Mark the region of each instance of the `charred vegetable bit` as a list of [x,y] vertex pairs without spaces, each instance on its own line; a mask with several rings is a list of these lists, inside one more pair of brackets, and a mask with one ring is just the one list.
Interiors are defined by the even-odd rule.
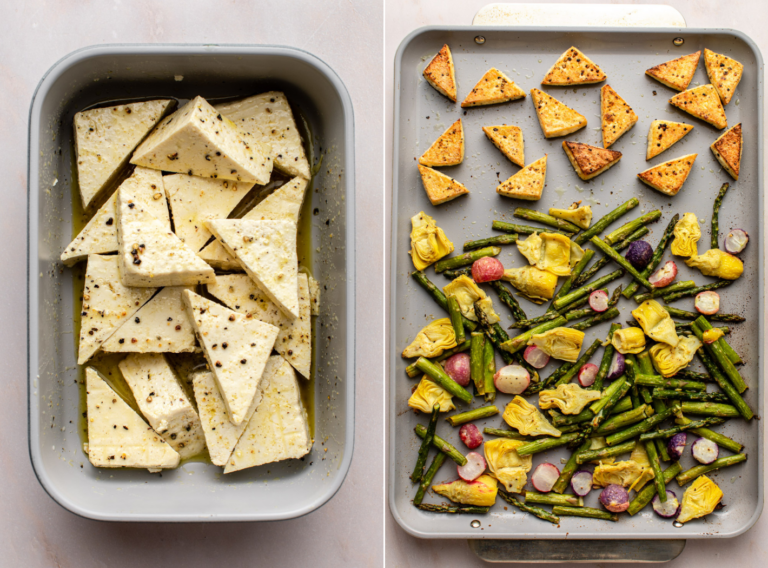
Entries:
[[491,246],[471,251],[458,256],[440,260],[435,265],[435,272],[440,273],[450,269],[454,269],[470,265],[480,258],[497,256],[501,251],[501,247]]
[[656,221],[661,217],[661,212],[658,210],[654,210],[639,217],[627,223],[605,236],[604,241],[609,245],[615,244],[641,227]]
[[598,235],[604,232],[607,227],[631,210],[639,205],[639,200],[633,197],[629,200],[604,216],[596,222],[588,229],[574,239],[574,242],[579,245],[583,244],[594,236]]
[[605,520],[614,522],[618,522],[619,518],[618,514],[612,513],[598,509],[586,507],[577,507],[555,506],[552,511],[554,515],[565,516],[569,516]]
[[[673,317],[684,319],[689,319],[694,320],[701,316],[701,313],[684,310],[668,306],[664,306],[664,309]],[[713,321],[731,323],[741,323],[745,321],[745,318],[736,314],[725,314],[720,313],[708,316],[708,320]]]
[[429,512],[447,514],[485,514],[490,511],[490,507],[474,506],[460,506],[425,504],[421,503],[416,506],[422,510]]
[[713,206],[713,214],[711,222],[711,249],[719,249],[719,212],[722,202],[729,187],[729,183],[724,183],[721,187],[716,198],[715,198]]
[[[447,312],[448,310],[448,304],[447,299],[441,290],[430,281],[422,271],[414,271],[411,275],[432,297],[439,306],[443,308]],[[464,325],[469,331],[472,331],[476,328],[477,324],[464,317],[462,318]]]
[[420,505],[427,490],[437,472],[443,464],[446,458],[446,453],[438,453],[434,458],[426,473],[422,476],[420,484],[413,502],[416,506]]
[[706,465],[698,465],[677,475],[676,479],[679,485],[682,486],[702,475],[714,470],[738,464],[747,460],[747,455],[742,453],[722,458],[716,460],[710,464]]
[[516,243],[518,239],[518,235],[513,233],[514,234],[501,235],[473,241],[468,241],[463,244],[463,251],[470,251],[487,247],[507,245]]
[[493,405],[481,407],[475,409],[451,416],[446,419],[453,427],[458,426],[466,423],[496,415],[500,412],[497,407]]
[[[679,219],[679,214],[675,214],[668,224],[658,244],[648,265],[641,273],[644,277],[648,278],[658,266],[662,259],[667,246],[673,235],[674,228]],[[638,286],[637,282],[632,282],[623,293],[624,297],[628,299],[637,292]]]
[[503,500],[523,511],[554,524],[560,524],[560,519],[556,515],[538,507],[525,504],[521,502],[513,496],[500,489],[498,493]]
[[[639,512],[650,503],[657,491],[655,484],[648,484],[641,491],[636,494],[635,499],[631,502],[627,512],[633,516]],[[675,462],[662,472],[664,486],[669,483],[680,473],[682,468],[679,462]]]
[[538,222],[568,233],[577,233],[582,229],[566,220],[556,218],[550,215],[526,208],[516,208],[513,214],[516,217],[529,221]]
[[[499,221],[495,220],[492,224],[492,229],[514,234],[522,234],[526,235],[543,232],[541,228],[534,227]],[[567,233],[551,229],[547,229],[546,232],[566,235]]]
[[699,287],[690,288],[680,291],[670,291],[668,286],[665,290],[670,292],[662,297],[665,303],[668,304],[681,298],[694,296],[703,291],[720,289],[733,283],[733,280],[719,280],[719,281]]
[[[467,463],[465,456],[449,443],[435,434],[433,438],[432,445],[446,456],[451,458],[456,464],[461,466]],[[426,437],[426,428],[422,425],[417,425],[414,430],[417,435],[421,438]]]
[[438,415],[440,410],[440,405],[436,403],[433,407],[430,420],[424,437],[418,453],[417,461],[411,476],[411,481],[414,483],[418,483],[421,479],[424,473],[424,466],[425,466],[430,447],[434,439]]
[[452,280],[457,278],[460,276],[466,276],[470,278],[472,277],[472,270],[471,266],[466,266],[468,267],[461,268],[454,270],[447,270],[442,273],[443,276]]

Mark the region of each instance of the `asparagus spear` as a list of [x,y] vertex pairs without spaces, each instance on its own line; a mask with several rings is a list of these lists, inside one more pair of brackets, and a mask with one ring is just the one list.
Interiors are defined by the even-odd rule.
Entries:
[[[651,361],[650,355],[648,351],[645,351],[637,355],[638,369],[642,374],[652,374],[655,372]],[[663,440],[658,440],[654,443],[656,444],[657,452],[661,460],[666,461],[670,460],[666,444]],[[654,412],[659,413],[664,412],[667,408],[666,403],[660,399],[653,399],[652,401]],[[647,387],[642,388],[647,392]]]
[[673,293],[688,290],[695,287],[695,282],[691,280],[686,281],[679,281],[663,288],[655,288],[648,292],[640,294],[636,294],[633,298],[635,302],[639,304],[647,300],[661,297],[665,297]]
[[572,364],[570,368],[562,374],[555,384],[556,387],[562,384],[568,384],[580,369],[584,365],[588,362],[601,345],[601,340],[597,339],[587,348],[584,353],[576,362]]
[[[549,413],[552,419],[552,423],[557,427],[573,425],[591,421],[594,416],[594,412],[587,408],[578,414],[574,415],[564,415],[555,410],[550,409]],[[611,412],[612,416],[615,416],[633,410],[632,403],[629,397],[623,397],[613,408]]]
[[484,396],[486,403],[491,403],[495,400],[496,394],[496,390],[493,378],[496,372],[494,344],[490,341],[486,341],[484,347],[483,360]]
[[656,492],[659,498],[662,503],[666,502],[667,497],[663,473],[661,467],[656,447],[654,441],[645,441],[644,445],[648,458],[650,464],[654,474],[653,483],[656,489]]
[[716,282],[702,286],[688,289],[677,292],[672,292],[667,295],[663,296],[663,299],[666,304],[670,303],[681,298],[694,296],[703,291],[714,290],[727,286],[735,282],[731,280],[721,280]]
[[[466,457],[462,454],[453,446],[449,443],[435,434],[433,438],[432,445],[442,453],[453,460],[457,465],[464,466],[467,462]],[[426,428],[422,425],[417,425],[414,430],[417,435],[421,438],[426,437]]]
[[425,504],[421,503],[416,506],[422,510],[435,513],[454,514],[485,514],[489,512],[490,507],[474,506],[462,506],[462,507],[447,505]]
[[[748,387],[733,363],[728,357],[721,343],[722,338],[710,344],[704,344],[704,351],[716,362],[718,367],[722,370],[739,393],[743,393]],[[702,320],[710,328],[709,324],[701,317],[694,322],[692,329],[698,338],[703,341],[703,334],[708,328],[702,326]]]
[[451,379],[439,365],[435,364],[423,357],[419,357],[416,363],[416,367],[421,371],[427,375],[430,379],[452,395],[467,403],[471,403],[473,398],[471,394],[452,379]]
[[471,278],[472,276],[472,271],[471,266],[467,266],[467,267],[455,269],[456,270],[446,270],[442,272],[443,276],[452,280],[456,279],[460,276],[464,275]]
[[651,432],[647,432],[640,435],[640,441],[643,442],[650,440],[664,439],[669,438],[678,433],[702,427],[721,424],[725,422],[723,418],[710,417],[684,425],[679,425],[672,428],[662,430],[658,430]]
[[543,520],[545,520],[554,524],[559,524],[561,520],[557,516],[541,508],[525,504],[521,502],[513,496],[500,489],[498,493],[502,498],[503,500],[523,511],[531,514]]
[[499,413],[499,409],[495,405],[490,405],[470,410],[462,413],[451,416],[446,419],[453,427],[473,421],[496,415]]
[[454,330],[455,338],[457,344],[463,343],[466,339],[464,329],[461,312],[458,300],[455,296],[452,295],[447,298],[448,304],[448,310],[451,322]]
[[[675,214],[668,224],[658,244],[648,265],[641,273],[645,278],[649,277],[658,266],[661,261],[667,246],[673,235],[674,228],[679,219],[679,214]],[[624,297],[628,299],[637,292],[638,286],[636,282],[632,282],[623,293]]]
[[528,318],[525,313],[515,298],[502,281],[491,281],[490,284],[493,289],[498,293],[500,299],[511,311],[513,317],[517,320],[524,320]]
[[[725,339],[721,337],[713,345],[719,346],[723,353],[733,365],[739,364],[743,364],[743,361],[733,348],[729,345]],[[694,322],[699,329],[703,332],[713,329],[713,327],[703,315],[698,318]],[[735,386],[739,389],[738,381],[734,378],[726,370],[726,374],[734,381]],[[744,385],[744,389],[746,389],[746,385]]]
[[661,212],[658,210],[654,210],[639,217],[627,223],[605,236],[604,240],[608,245],[612,245],[620,241],[641,227],[656,221],[661,217]]
[[[639,491],[632,501],[627,511],[631,516],[635,515],[651,502],[654,495],[657,491],[655,484],[645,486],[640,492]],[[683,469],[678,461],[676,461],[665,470],[662,475],[664,484],[668,484]]]
[[479,331],[471,332],[470,365],[470,375],[475,387],[475,391],[477,395],[485,395],[484,363],[485,335]]
[[[677,335],[684,334],[693,334],[692,330],[693,322],[685,322],[687,323],[679,322],[675,322],[675,327]],[[719,326],[714,329],[721,330],[725,335],[730,334],[731,330],[729,326]],[[738,357],[738,355],[735,356]]]
[[[578,448],[573,451],[570,457],[560,474],[552,489],[556,494],[562,494],[567,488],[569,483],[579,464],[577,460],[579,455],[584,451],[588,451],[591,446],[591,439],[586,439]],[[569,505],[569,503],[553,503],[551,504]],[[583,507],[583,502],[579,505]]]
[[721,393],[711,393],[691,391],[682,391],[667,389],[655,388],[653,391],[653,397],[656,398],[665,399],[686,400],[700,402],[722,402],[726,403],[730,401],[729,397]]
[[[689,319],[694,320],[701,316],[701,314],[697,312],[688,311],[668,306],[664,306],[664,309],[673,317],[684,319]],[[745,321],[744,317],[734,314],[728,314],[718,313],[713,315],[709,315],[708,318],[710,321],[714,321],[732,323],[740,323]]]
[[678,379],[695,381],[702,382],[715,382],[714,378],[708,374],[693,371],[686,369],[684,369],[677,372],[674,376],[674,378]]
[[604,405],[598,410],[591,408],[596,414],[590,424],[592,429],[598,429],[602,423],[610,415],[611,410],[622,397],[626,395],[635,382],[635,375],[634,364],[630,359],[625,362],[625,379],[616,391],[609,395]]
[[518,234],[508,234],[506,235],[501,235],[472,241],[468,241],[463,244],[463,251],[469,251],[479,249],[491,246],[496,246],[512,244],[516,243],[518,239]]
[[[605,266],[612,261],[604,256],[599,259],[587,270],[581,274],[574,284],[574,286],[581,286],[587,282]],[[640,239],[650,231],[647,227],[643,226],[626,238],[612,247],[618,252],[619,252],[625,249],[633,242]]]
[[570,326],[571,328],[583,331],[591,327],[619,316],[619,310],[615,306],[606,311],[595,315],[592,317],[586,320]]
[[707,388],[706,383],[677,379],[667,379],[657,375],[653,375],[637,374],[636,379],[638,385],[657,388],[676,389],[681,389],[705,392]]
[[526,490],[524,494],[525,503],[541,504],[546,505],[559,505],[566,506],[583,507],[583,498],[572,494],[565,494],[549,493],[545,494],[534,491]]
[[568,322],[565,317],[562,316],[540,325],[532,329],[520,334],[501,344],[500,348],[510,353],[515,353],[524,347],[533,335],[540,334],[563,325]]
[[470,265],[480,258],[492,256],[497,256],[501,251],[501,247],[492,246],[470,251],[458,256],[440,260],[435,265],[435,272],[440,273],[449,269],[454,269]]
[[[538,317],[525,320],[520,320],[509,326],[509,329],[524,328],[522,329],[534,327],[542,323],[555,319],[561,315],[568,317],[570,322],[574,319],[579,319],[572,312],[588,304],[589,298],[590,297],[586,296],[581,299],[566,306],[560,310],[548,312]],[[606,293],[607,293],[607,289],[603,289]]]
[[[571,222],[561,219],[556,218],[550,215],[546,214],[530,209],[518,207],[514,210],[513,216],[529,221],[538,222],[568,233],[578,233],[581,229]],[[547,231],[539,231],[543,232]]]
[[[602,398],[594,402],[590,405],[589,410],[595,413],[599,412],[610,400],[613,395],[622,388],[623,385],[626,381],[626,376],[623,375],[614,381],[605,390]],[[620,400],[623,397],[619,397]]]
[[418,483],[421,479],[424,473],[424,468],[428,455],[430,447],[433,441],[436,428],[437,420],[440,408],[440,404],[434,404],[432,410],[430,419],[425,436],[422,441],[418,454],[417,461],[412,474],[410,477],[413,483]]
[[[466,351],[470,349],[470,340],[465,340],[464,342],[460,343],[454,348],[444,351],[441,355],[429,360],[434,363],[439,363],[449,358],[454,354]],[[407,366],[405,371],[410,378],[415,378],[421,374],[414,363]]]
[[632,276],[634,280],[649,290],[653,290],[654,288],[652,284],[644,277],[623,257],[598,237],[596,236],[589,240],[606,255]]
[[621,217],[629,211],[639,205],[639,200],[634,197],[629,200],[601,218],[591,227],[573,239],[576,244],[581,245],[594,236],[601,234],[609,225]]
[[[494,220],[492,224],[492,229],[510,233],[524,234],[526,235],[543,232],[541,228],[540,228],[517,224]],[[550,229],[545,232],[567,235],[565,232]]]
[[578,438],[580,434],[577,432],[573,432],[564,434],[557,438],[552,438],[550,437],[533,441],[518,447],[516,450],[520,457],[531,455],[569,444]]
[[590,284],[585,285],[564,295],[556,300],[552,305],[554,309],[558,311],[576,301],[590,294],[594,291],[602,288],[609,283],[623,275],[623,270],[617,270],[596,280]]
[[728,418],[732,418],[740,416],[738,409],[734,406],[720,403],[683,401],[681,405],[682,412],[690,414]]
[[[570,291],[575,281],[583,271],[594,255],[594,251],[590,249],[586,249],[582,257],[573,268],[570,275],[568,277],[563,283],[559,290],[552,299],[552,303],[562,296]],[[555,312],[554,308],[551,304],[547,312]]]
[[552,511],[554,515],[565,516],[572,516],[576,517],[589,518],[618,522],[619,518],[617,514],[602,510],[593,508],[585,507],[577,508],[579,507],[554,506]]
[[655,414],[639,423],[635,424],[624,430],[611,434],[605,438],[608,446],[614,446],[622,443],[627,440],[634,438],[652,429],[668,418],[673,415],[675,408],[671,407],[661,413]]
[[[714,431],[707,428],[700,427],[690,430],[695,434],[699,436],[710,440],[714,442],[719,446],[727,449],[735,453],[739,453],[743,450],[743,445],[720,433]],[[679,413],[675,423],[682,425],[687,425],[693,422]]]
[[714,201],[713,208],[713,214],[711,222],[711,249],[719,249],[719,212],[722,202],[729,187],[729,183],[724,183],[721,187],[717,196]]
[[426,473],[422,477],[421,482],[413,501],[414,505],[418,506],[420,505],[427,490],[437,472],[443,464],[447,455],[441,452],[436,455]]
[[[444,309],[447,313],[448,309],[447,299],[442,291],[429,280],[423,272],[419,271],[414,271],[411,275],[432,297],[438,305]],[[476,323],[469,320],[464,316],[462,320],[465,326],[469,331],[473,331],[476,327]]]
[[613,416],[602,424],[593,434],[602,436],[616,432],[624,428],[643,421],[651,415],[653,411],[647,404],[641,404],[635,408]]
[[578,465],[597,460],[602,460],[610,457],[614,457],[622,454],[630,452],[636,447],[636,440],[631,440],[626,443],[611,447],[602,448],[597,450],[587,450],[580,452],[576,459]]
[[621,324],[615,323],[610,325],[610,327],[607,339],[608,343],[605,347],[597,375],[595,381],[591,387],[592,390],[602,390],[604,381],[609,371],[615,349],[610,342],[614,332],[621,328]]
[[676,478],[679,485],[682,486],[698,477],[711,471],[743,462],[747,460],[747,454],[736,454],[734,455],[720,458],[708,465],[699,465],[689,469],[679,474]]
[[509,439],[517,440],[521,440],[528,441],[529,439],[528,437],[520,435],[520,434],[514,431],[492,428],[484,428],[483,432],[486,434]]

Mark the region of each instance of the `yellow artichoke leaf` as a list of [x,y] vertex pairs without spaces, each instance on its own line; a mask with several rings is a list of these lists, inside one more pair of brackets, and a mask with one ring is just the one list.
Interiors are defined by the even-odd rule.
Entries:
[[411,248],[410,252],[414,266],[418,270],[423,270],[438,260],[453,252],[454,246],[442,229],[438,228],[434,219],[422,211],[410,219],[412,223],[411,240]]
[[706,476],[703,475],[695,479],[692,485],[685,492],[683,496],[680,513],[677,519],[678,522],[685,523],[691,520],[705,516],[713,512],[723,496],[723,493],[719,486]]
[[744,268],[742,261],[736,257],[718,249],[711,249],[702,255],[694,256],[684,262],[690,267],[698,268],[703,275],[718,278],[729,280],[737,280],[743,273]]
[[585,334],[581,331],[566,327],[558,327],[540,334],[534,334],[526,345],[535,345],[553,358],[573,363],[577,361],[582,345]]
[[490,324],[497,323],[500,319],[493,309],[492,301],[487,295],[472,279],[465,275],[461,275],[444,287],[443,291],[446,297],[455,296],[459,304],[460,309],[463,316],[472,321],[478,321],[474,308],[474,302],[480,300],[484,313],[488,316]]
[[573,241],[570,241],[570,257],[569,264],[571,268],[575,267],[578,262],[583,258],[585,251],[578,244]]
[[543,245],[543,239],[535,232],[523,240],[518,240],[516,244],[519,251],[527,260],[531,266],[532,265],[541,268],[540,263],[542,259]]
[[532,456],[519,457],[516,450],[519,446],[524,445],[526,441],[499,438],[484,443],[484,453],[491,475],[497,479],[505,488],[507,492],[516,493],[521,493],[527,481],[527,473],[532,469]]
[[657,343],[650,348],[649,353],[654,367],[663,377],[672,377],[691,363],[697,350],[702,347],[702,342],[695,336],[682,336],[675,347],[662,343]]
[[437,357],[442,354],[444,350],[457,346],[455,334],[450,318],[441,318],[430,323],[419,332],[413,342],[403,351],[402,356],[406,358],[423,356],[429,358]]
[[532,266],[559,276],[566,276],[570,274],[571,241],[564,235],[544,232],[540,234],[534,233],[522,242],[518,240],[517,245],[519,250]]
[[630,456],[630,460],[635,462],[642,468],[642,472],[632,484],[629,489],[639,492],[644,487],[646,483],[654,478],[654,473],[647,453],[643,444],[638,443],[635,447]]
[[576,225],[582,229],[588,229],[590,226],[593,214],[590,205],[579,207],[579,203],[574,203],[567,209],[549,208],[549,215],[568,221]]
[[571,415],[580,413],[589,403],[601,398],[600,391],[584,389],[575,383],[557,385],[556,389],[548,389],[540,391],[539,396],[539,408],[546,409],[557,407],[562,413]]
[[691,213],[685,213],[682,219],[677,222],[673,231],[674,239],[670,247],[672,254],[684,257],[689,257],[697,255],[697,243],[701,236],[701,230],[695,214]]
[[509,282],[527,297],[533,301],[540,303],[553,297],[557,283],[558,277],[550,272],[539,269],[533,266],[526,266],[518,269],[514,268],[506,269],[502,279]]
[[622,354],[637,354],[642,352],[645,348],[645,335],[642,329],[634,327],[628,327],[615,331],[610,342],[618,352]]
[[434,404],[439,404],[440,408],[439,412],[447,412],[455,409],[451,394],[425,376],[424,376],[408,401],[408,406],[426,413],[431,413]]
[[[608,447],[606,442],[605,437],[595,437],[591,439],[590,450],[595,450],[602,449]],[[615,457],[610,457],[591,461],[590,463],[597,465],[602,464],[612,464],[616,461]]]
[[630,487],[643,473],[643,468],[636,461],[629,460],[615,462],[611,464],[603,463],[599,464],[595,469],[593,473],[593,486],[598,487],[605,487],[611,484],[620,485],[624,487]]
[[432,486],[433,491],[449,499],[454,502],[467,505],[484,506],[492,506],[495,502],[498,488],[496,479],[487,474],[483,474],[477,479],[471,482],[467,482],[460,479],[447,483]]
[[647,300],[631,312],[647,336],[657,341],[665,343],[674,347],[678,344],[679,338],[676,332],[675,325],[669,313],[655,300]]
[[519,396],[515,396],[513,400],[507,404],[503,413],[502,417],[509,426],[517,430],[521,435],[530,436],[544,435],[558,437],[563,434],[551,424],[538,409]]

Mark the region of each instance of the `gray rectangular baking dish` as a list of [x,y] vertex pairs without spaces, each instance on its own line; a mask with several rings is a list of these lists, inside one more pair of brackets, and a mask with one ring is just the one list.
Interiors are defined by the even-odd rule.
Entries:
[[[708,249],[712,202],[722,182],[732,183],[720,214],[721,233],[735,226],[746,229],[754,241],[742,256],[746,266],[744,277],[721,293],[724,311],[740,313],[749,320],[737,325],[728,339],[747,362],[740,370],[750,386],[745,398],[759,417],[763,415],[763,317],[764,310],[763,175],[763,60],[755,42],[736,30],[624,28],[438,27],[417,29],[402,41],[395,59],[395,89],[388,424],[388,490],[390,510],[401,527],[414,536],[425,538],[512,539],[681,539],[737,536],[752,527],[763,508],[763,434],[761,420],[729,422],[722,431],[743,443],[750,459],[743,465],[711,474],[724,489],[726,509],[677,529],[647,509],[632,518],[624,514],[618,523],[565,517],[557,527],[498,503],[487,516],[443,515],[422,512],[411,505],[415,489],[409,478],[420,441],[412,429],[427,418],[408,409],[406,402],[416,381],[407,377],[400,352],[432,317],[445,317],[430,297],[410,278],[410,217],[422,210],[433,216],[460,253],[463,241],[499,234],[491,229],[492,219],[512,221],[513,208],[520,206],[544,210],[551,206],[566,207],[577,199],[593,205],[595,220],[635,194],[641,203],[624,221],[657,207],[663,214],[646,239],[654,246],[673,213],[691,211],[704,220],[699,251]],[[600,146],[599,86],[543,89],[588,117],[588,126],[569,136],[548,141],[543,137],[530,99],[464,110],[438,93],[423,79],[422,70],[445,42],[452,48],[460,102],[490,66],[499,68],[527,92],[536,87],[559,55],[574,44],[607,72],[609,84],[628,101],[640,118],[637,125],[611,148],[623,152],[621,163],[591,181],[579,180],[560,146],[564,138]],[[729,126],[743,121],[744,151],[739,182],[734,182],[721,168],[708,147],[722,133],[666,103],[674,92],[643,74],[646,68],[706,47],[731,56],[745,64],[744,76],[731,103],[726,108]],[[415,161],[450,124],[462,117],[467,151],[462,165],[440,170],[465,184],[472,193],[437,207],[431,206],[422,187]],[[524,132],[526,164],[548,153],[547,183],[541,201],[533,203],[499,197],[494,188],[518,170],[485,138],[481,125],[517,124]],[[659,163],[693,152],[699,155],[683,190],[672,199],[638,182],[634,174]],[[651,121],[657,118],[685,122],[696,126],[686,138],[650,162],[645,161],[646,136]],[[499,258],[507,267],[526,264],[514,246],[504,248]],[[456,430],[440,420],[437,432],[465,452]],[[567,450],[534,456],[534,467],[545,460],[559,465]],[[436,476],[435,482],[457,478],[450,459]],[[606,334],[608,323],[588,330],[585,345]],[[707,280],[680,262],[679,279]],[[490,291],[505,328],[511,322],[507,310]],[[709,83],[702,61],[690,86]],[[619,302],[620,322],[630,319],[630,299]],[[450,281],[428,268],[427,275],[441,288]],[[507,428],[499,415],[476,425]],[[547,309],[521,301],[530,318]],[[691,299],[675,303],[692,310]],[[691,457],[685,457],[683,469],[693,466]],[[681,47],[672,44],[677,36],[685,40]],[[500,410],[511,397],[502,394]],[[434,495],[426,499],[432,502],[445,501]],[[587,503],[595,507],[595,490]],[[683,495],[674,481],[669,488]],[[458,401],[457,410],[469,408]]]
[[[329,500],[339,489],[350,467],[354,435],[354,248],[354,138],[352,102],[341,80],[329,66],[305,51],[278,46],[212,45],[107,45],[81,49],[62,58],[43,77],[32,100],[29,125],[28,210],[28,383],[30,456],[38,480],[55,501],[76,514],[93,519],[123,521],[247,521],[289,519],[311,512]],[[317,215],[312,222],[312,272],[322,285],[321,314],[316,320],[315,378],[315,443],[312,452],[301,461],[291,460],[224,476],[217,466],[193,461],[156,476],[141,470],[94,469],[83,452],[78,431],[78,396],[76,348],[73,338],[73,272],[59,263],[60,250],[71,240],[72,118],[77,111],[101,101],[147,97],[228,97],[253,94],[273,89],[283,90],[308,121],[317,160],[323,154],[323,167],[314,179],[313,192],[308,196]]]

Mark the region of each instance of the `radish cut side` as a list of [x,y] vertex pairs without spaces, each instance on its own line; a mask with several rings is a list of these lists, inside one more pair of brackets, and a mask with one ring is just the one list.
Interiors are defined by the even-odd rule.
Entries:
[[578,378],[579,384],[583,387],[587,387],[591,386],[594,382],[598,373],[599,369],[596,365],[591,363],[587,363],[581,367],[578,374]]
[[571,487],[576,495],[583,497],[587,496],[592,491],[593,473],[587,470],[582,470],[575,472],[571,479]]
[[608,304],[609,298],[607,292],[603,290],[596,290],[591,293],[589,297],[589,304],[592,310],[599,313],[606,311],[608,308]]
[[536,468],[531,478],[532,484],[537,491],[544,493],[550,492],[560,475],[560,470],[554,465],[550,463],[543,463]]
[[714,315],[720,310],[720,297],[718,293],[714,291],[704,291],[696,295],[694,302],[695,309],[700,313],[706,315]]
[[705,438],[699,438],[692,444],[691,448],[692,456],[699,462],[706,465],[710,464],[716,460],[719,454],[719,446],[714,442]]
[[549,362],[550,356],[538,347],[533,345],[526,347],[523,356],[524,360],[536,369],[543,369]]
[[527,389],[530,383],[530,376],[527,370],[523,367],[519,365],[513,364],[504,367],[498,371],[493,378],[497,391],[507,394],[512,394],[516,395],[521,394]]
[[652,508],[658,515],[664,518],[671,518],[677,516],[678,512],[680,508],[680,504],[674,492],[667,489],[666,494],[666,502],[662,503],[658,495],[655,495],[652,502]]
[[476,452],[471,452],[466,455],[467,463],[462,466],[457,466],[458,476],[465,481],[473,481],[481,476],[486,471],[486,462],[483,456]]

